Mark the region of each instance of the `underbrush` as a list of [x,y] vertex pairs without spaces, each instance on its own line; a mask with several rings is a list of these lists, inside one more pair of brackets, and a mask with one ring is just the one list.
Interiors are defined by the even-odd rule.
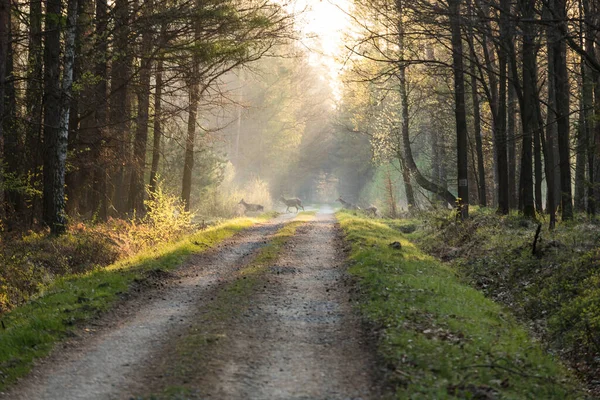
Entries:
[[185,211],[177,196],[166,193],[159,187],[153,197],[146,202],[147,214],[139,220],[112,219],[102,224],[78,222],[71,223],[66,234],[61,236],[53,236],[47,231],[21,233],[3,237],[0,243],[0,307],[0,315],[27,301],[44,286],[49,284],[59,276],[85,273],[111,264],[119,260],[133,255],[158,244],[176,240],[194,231],[196,227],[192,222],[193,215]]
[[514,214],[499,216],[491,210],[481,209],[472,213],[470,220],[463,222],[456,222],[451,213],[422,213],[416,223],[423,226],[413,237],[425,251],[452,263],[472,285],[476,286],[490,297],[506,305],[538,335],[543,338],[549,349],[567,359],[573,367],[589,384],[595,395],[600,395],[600,279],[600,226],[580,216],[575,221],[559,223],[554,231],[549,231],[545,222],[533,252],[533,244],[538,223]]
[[425,237],[414,221],[373,220],[340,211],[337,215],[351,249],[350,258],[352,263],[349,272],[358,278],[358,304],[364,315],[378,329],[380,338],[379,353],[387,367],[386,381],[393,387],[397,399],[441,399],[445,398],[516,399],[572,399],[585,397],[575,387],[567,370],[517,323],[515,318],[500,305],[487,298],[479,291],[465,283],[454,269],[423,253],[410,242],[408,238]]

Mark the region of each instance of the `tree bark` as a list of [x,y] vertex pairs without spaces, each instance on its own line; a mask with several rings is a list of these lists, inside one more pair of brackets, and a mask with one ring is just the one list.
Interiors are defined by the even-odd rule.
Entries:
[[[138,109],[134,142],[133,162],[128,201],[128,207],[129,211],[139,216],[143,215],[145,209],[144,204],[145,193],[144,180],[144,176],[146,168],[146,152],[148,135],[150,92],[150,84],[152,60],[153,37],[151,28],[148,26],[142,34],[141,56],[139,76],[139,84],[137,89]],[[144,5],[147,15],[151,15],[153,7],[153,0],[148,0]]]
[[394,194],[395,194],[395,189],[392,180],[389,165],[387,166],[385,180],[386,194],[389,211],[389,217],[394,219],[398,218],[397,208],[396,201]]
[[508,164],[506,130],[506,123],[507,109],[506,105],[507,95],[507,70],[512,40],[510,32],[510,0],[500,0],[500,43],[498,53],[498,88],[495,107],[494,132],[497,173],[498,180],[497,184],[498,188],[498,213],[505,215],[509,213],[510,206],[509,197]]
[[544,138],[543,130],[540,130],[542,148],[544,155],[544,165],[546,177],[547,189],[547,211],[550,220],[549,225],[550,230],[554,229],[556,222],[556,201],[554,195],[554,186],[555,184],[553,171],[554,165],[554,155],[552,151],[553,141],[552,136],[547,136]]
[[[17,116],[17,104],[15,78],[15,50],[16,44],[15,37],[20,37],[19,27],[21,26],[13,14],[12,19],[9,15],[9,29],[7,35],[7,49],[5,71],[4,75],[5,79],[3,113],[4,117],[0,117],[4,139],[4,147],[3,151],[5,161],[3,166],[6,172],[15,176],[20,180],[25,179],[25,173],[27,165],[24,163],[23,150],[22,124]],[[22,190],[11,190],[11,188],[7,187],[4,194],[6,207],[0,211],[6,217],[7,225],[6,229],[10,229],[15,223],[22,224],[24,211],[27,209]]]
[[516,145],[517,117],[516,119],[517,109],[517,99],[514,84],[514,80],[519,78],[513,76],[512,69],[509,69],[508,74],[507,101],[507,126],[506,135],[507,145],[508,173],[509,209],[518,209],[517,181],[516,166],[517,168],[516,153],[517,155]]
[[105,131],[107,123],[108,72],[107,57],[102,55],[108,54],[108,41],[103,39],[108,30],[107,0],[96,0],[96,35],[100,40],[96,47],[96,51],[100,56],[98,61],[94,67],[94,74],[98,82],[95,86],[93,92],[93,106],[95,109],[93,114],[94,118],[91,136],[94,142],[93,149],[94,156],[93,157],[95,165],[92,166],[93,176],[93,187],[92,210],[102,222],[108,218],[108,211],[110,200],[107,191],[107,166],[102,158],[106,136]]
[[[44,77],[43,68],[42,25],[42,0],[31,0],[30,5],[29,21],[28,62],[28,75],[25,99],[27,115],[26,122],[25,154],[28,165],[28,187],[36,187],[40,177],[40,163],[43,157],[42,147],[42,124],[43,102],[43,81]],[[39,198],[34,197],[30,199],[31,203],[30,219],[27,224],[31,225],[35,219],[40,217],[43,213]]]
[[[585,70],[582,96],[586,113],[586,127],[587,135],[586,139],[588,179],[587,186],[587,212],[591,215],[595,215],[596,205],[594,189],[594,184],[596,180],[595,169],[595,159],[594,134],[600,125],[600,121],[595,116],[596,107],[600,106],[600,102],[594,103],[594,91],[599,78],[598,72],[592,69],[586,59],[584,67]],[[582,0],[585,27],[585,38],[584,42],[585,50],[592,58],[596,59],[594,41],[594,20],[595,14],[591,8],[590,0]]]
[[6,116],[5,103],[5,98],[7,83],[7,59],[9,43],[10,21],[10,0],[0,0],[0,227],[4,222],[6,217],[5,212],[5,194],[4,161],[5,160],[4,147],[5,136],[4,131],[4,124]]
[[463,220],[468,218],[469,212],[468,168],[468,135],[466,119],[465,96],[463,61],[463,51],[460,21],[461,0],[449,0],[450,13],[449,14],[452,39],[454,84],[455,104],[455,113],[457,140],[457,163],[458,185],[458,204],[461,217]]
[[46,8],[44,52],[44,157],[43,180],[43,215],[44,221],[50,228],[52,234],[60,234],[66,230],[66,217],[64,213],[64,163],[63,156],[66,156],[66,149],[60,127],[61,100],[60,75],[60,30],[61,0],[48,0]]
[[182,184],[182,193],[181,197],[186,211],[189,211],[190,207],[192,179],[192,174],[194,163],[194,150],[196,130],[197,120],[197,113],[199,101],[199,92],[200,92],[197,74],[198,74],[198,70],[196,61],[196,57],[194,57],[194,63],[192,75],[193,75],[192,81],[190,85],[190,98],[188,116],[188,125],[186,143],[184,165]]
[[[535,180],[534,183],[535,205],[537,212],[542,213],[543,211],[542,184],[544,179],[542,169],[542,161],[541,138],[541,116],[539,116],[538,121],[535,125],[539,128],[535,130],[533,140],[534,168],[534,176]],[[536,100],[536,108],[539,108],[538,102]]]
[[68,0],[64,52],[64,60],[61,92],[60,117],[60,129],[56,143],[57,147],[56,172],[56,198],[61,200],[58,203],[59,213],[63,215],[65,220],[60,225],[56,225],[54,229],[51,229],[53,233],[62,233],[66,227],[66,215],[65,188],[66,164],[68,145],[71,99],[75,58],[75,41],[77,26],[78,0]]
[[520,201],[523,215],[527,217],[535,217],[534,195],[533,182],[533,165],[532,143],[536,128],[535,104],[537,96],[536,73],[537,64],[536,59],[535,28],[534,24],[535,14],[535,0],[519,0],[522,17],[523,47],[523,76],[522,85],[523,89],[521,105],[521,111],[523,131],[521,164],[520,175]]
[[475,52],[473,47],[471,47],[471,60],[470,64],[471,82],[470,80],[473,111],[474,132],[476,145],[478,184],[478,189],[479,205],[483,207],[487,206],[486,184],[484,162],[483,147],[482,143],[481,120],[480,103],[477,82],[475,64]]
[[125,184],[130,163],[131,155],[129,134],[131,122],[129,84],[132,66],[132,56],[129,47],[130,21],[129,0],[115,0],[113,11],[115,21],[114,34],[113,60],[111,68],[111,89],[109,120],[110,132],[107,146],[111,156],[117,161],[116,166],[110,172],[110,179],[112,187],[112,203],[118,214],[122,214],[126,212],[127,189]]
[[417,205],[415,197],[414,190],[411,180],[410,176],[410,172],[406,165],[404,158],[400,152],[398,155],[398,159],[399,159],[402,172],[403,182],[407,201],[407,205],[410,211],[417,210]]
[[[556,108],[559,158],[560,166],[560,178],[561,196],[560,201],[562,212],[562,220],[569,220],[573,218],[573,214],[570,160],[569,119],[569,86],[567,64],[566,44],[565,40],[560,33],[560,28],[557,28],[557,32],[553,37],[553,61],[555,72],[553,76],[555,84]],[[550,0],[553,7],[553,16],[560,18],[558,24],[566,24],[566,0]]]
[[156,74],[156,85],[154,99],[154,110],[153,133],[152,161],[151,166],[149,186],[149,191],[150,195],[154,194],[157,188],[158,170],[160,159],[162,132],[162,100],[163,78],[163,61],[160,57],[157,61]]
[[586,77],[587,72],[585,66],[585,62],[582,57],[581,62],[581,91],[580,108],[578,118],[578,124],[576,146],[575,190],[574,197],[574,206],[576,211],[581,212],[586,212],[586,161],[587,139],[588,135],[587,126],[587,115],[585,99],[585,88],[587,78]]

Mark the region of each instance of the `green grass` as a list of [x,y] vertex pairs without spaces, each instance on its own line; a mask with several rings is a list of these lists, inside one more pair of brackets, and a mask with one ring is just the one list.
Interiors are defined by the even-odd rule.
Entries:
[[[558,360],[550,355],[519,325],[511,314],[476,290],[463,282],[454,270],[417,249],[398,228],[399,222],[378,221],[341,212],[336,215],[352,248],[350,273],[358,278],[361,291],[360,308],[369,321],[381,329],[380,353],[389,369],[387,380],[393,385],[396,397],[402,399],[485,398],[520,399],[568,399],[583,397],[575,388],[568,373]],[[401,250],[392,249],[388,244],[397,240],[403,245]]]
[[228,340],[227,331],[232,328],[229,324],[232,319],[246,310],[251,304],[248,300],[256,290],[264,284],[264,277],[269,267],[276,262],[285,244],[293,237],[300,226],[313,219],[315,212],[301,212],[291,221],[287,223],[274,234],[272,238],[258,253],[250,263],[238,271],[236,277],[221,290],[217,294],[212,302],[205,306],[202,319],[194,321],[186,334],[180,337],[174,345],[176,350],[171,354],[172,359],[167,361],[163,360],[166,370],[161,371],[161,375],[174,377],[178,382],[171,382],[161,392],[142,396],[136,399],[161,400],[193,399],[197,398],[196,391],[194,387],[195,377],[206,363],[210,353],[210,347],[216,344],[220,344]]
[[127,292],[131,285],[144,279],[153,272],[170,270],[177,267],[191,255],[208,249],[259,221],[271,218],[273,214],[266,214],[256,219],[246,218],[235,219],[197,233],[177,242],[159,246],[105,268],[97,269],[82,275],[75,275],[60,277],[48,286],[43,288],[38,296],[22,306],[16,308],[0,318],[0,391],[28,372],[34,360],[47,355],[56,343],[68,335],[74,328],[91,319],[110,307],[119,299],[119,295]]
[[[600,257],[600,224],[586,215],[576,213],[573,221],[559,221],[554,231],[549,231],[545,220],[534,254],[532,248],[537,223],[514,212],[502,217],[490,209],[477,208],[470,213],[471,217],[467,221],[457,222],[446,212],[421,212],[413,222],[420,228],[410,237],[421,249],[448,262],[473,286],[479,288],[489,297],[507,306],[519,320],[525,321],[554,353],[559,355],[575,369],[580,377],[587,382],[596,397],[600,397],[600,386],[597,378],[600,373]],[[400,225],[407,222],[393,222]],[[548,217],[540,214],[541,219]]]

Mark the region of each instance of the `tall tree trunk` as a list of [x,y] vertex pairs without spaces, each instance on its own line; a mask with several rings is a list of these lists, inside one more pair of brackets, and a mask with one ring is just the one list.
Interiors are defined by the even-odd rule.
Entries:
[[479,205],[483,207],[487,206],[486,184],[484,162],[481,125],[481,119],[479,95],[477,88],[477,82],[474,60],[475,58],[474,49],[472,49],[470,70],[471,74],[471,84],[473,108],[474,127],[474,131],[476,146],[477,163],[478,185],[478,189]]
[[[534,183],[535,205],[537,212],[542,213],[543,211],[542,185],[543,181],[542,160],[541,137],[541,116],[539,116],[538,121],[535,125],[539,128],[535,130],[533,139],[534,169],[534,175],[535,179]],[[536,100],[536,108],[538,108],[537,102]]]
[[[144,178],[146,167],[146,153],[148,134],[149,114],[150,92],[150,83],[152,62],[153,32],[148,26],[142,35],[141,58],[139,76],[139,81],[137,97],[138,101],[138,110],[136,124],[136,131],[134,139],[133,165],[129,192],[128,205],[129,210],[137,215],[143,215],[144,211],[144,199],[145,195]],[[153,0],[147,0],[145,4],[145,9],[148,16],[151,15],[153,7]]]
[[[560,179],[559,170],[557,164],[558,155],[556,147],[557,138],[556,125],[556,108],[555,85],[555,79],[551,78],[555,73],[553,58],[553,47],[551,44],[552,28],[548,27],[546,32],[547,36],[547,53],[548,61],[547,74],[549,77],[547,84],[547,97],[546,128],[546,139],[547,147],[546,151],[552,152],[552,157],[553,163],[550,170],[554,184],[553,187],[554,213],[560,201]],[[544,14],[545,19],[551,19],[551,13],[545,7]],[[546,208],[550,208],[549,203]],[[550,199],[547,196],[547,201]]]
[[506,121],[507,109],[506,105],[507,95],[507,70],[512,41],[510,30],[510,0],[500,0],[500,44],[498,54],[498,87],[497,104],[495,105],[496,115],[494,119],[494,124],[496,161],[498,181],[498,212],[504,215],[508,214],[510,208],[509,197],[508,166],[507,148],[506,127]]
[[188,120],[188,125],[186,143],[184,164],[182,184],[182,193],[181,197],[186,211],[189,211],[190,207],[192,179],[192,174],[194,163],[194,150],[195,140],[200,89],[198,79],[198,66],[196,57],[193,57],[194,61],[191,83],[190,84]]
[[462,38],[460,24],[460,13],[462,0],[449,0],[449,13],[452,36],[453,65],[454,81],[455,107],[455,113],[457,140],[457,162],[458,184],[458,204],[462,220],[468,218],[469,212],[468,168],[468,135],[466,119],[465,96],[463,61],[463,53]]
[[93,178],[93,186],[92,211],[97,214],[100,220],[105,221],[108,217],[108,210],[110,201],[107,191],[107,176],[106,165],[102,159],[102,155],[104,148],[105,131],[107,124],[108,70],[107,59],[104,55],[108,54],[108,41],[104,39],[108,29],[107,0],[96,0],[96,36],[101,39],[96,46],[96,50],[100,55],[99,59],[94,67],[94,74],[97,80],[97,83],[94,88],[93,96],[94,118],[91,136],[95,142],[93,147],[94,159],[95,165],[92,166]]
[[578,117],[578,123],[576,147],[575,189],[574,198],[574,202],[575,210],[579,212],[586,212],[586,198],[585,194],[586,180],[586,160],[587,140],[588,134],[587,129],[585,95],[585,90],[584,85],[586,80],[585,61],[581,58],[581,73],[582,77],[581,88],[580,109]]
[[[499,117],[499,80],[496,74],[496,62],[491,58],[494,51],[494,47],[491,42],[487,34],[483,32],[482,39],[482,47],[484,58],[485,68],[488,84],[485,92],[490,109],[492,117],[493,155],[494,153],[493,174],[493,184],[494,194],[492,200],[492,204],[497,207],[499,213],[508,213],[508,199],[506,205],[506,211],[500,204],[500,192],[501,190],[499,180],[500,180],[498,164],[501,162],[501,155],[499,152],[498,135],[501,130],[502,121]],[[501,64],[504,68],[503,71],[506,71],[506,61],[504,57]],[[485,9],[483,16],[489,16],[489,10]],[[484,79],[483,68],[481,73],[482,79]],[[489,22],[486,27],[490,29]],[[506,76],[506,72],[504,72],[503,78]]]
[[555,184],[553,171],[554,165],[554,155],[552,151],[553,141],[552,137],[548,136],[544,137],[543,130],[540,130],[542,148],[544,155],[544,164],[547,187],[547,211],[549,215],[550,222],[549,223],[549,229],[553,230],[556,223],[556,201],[554,195],[554,186]]
[[[575,210],[579,212],[586,212],[586,169],[587,159],[586,155],[588,132],[587,109],[586,98],[586,85],[588,82],[585,57],[580,56],[580,71],[581,75],[580,86],[580,102],[579,100],[580,109],[578,119],[578,124],[576,148],[575,190],[574,196]],[[585,37],[584,10],[583,1],[579,1],[578,7],[581,18],[579,25],[579,45],[583,50],[585,47]]]
[[[14,15],[16,13],[11,13],[13,16],[9,22],[8,45],[6,59],[6,64],[4,96],[4,118],[0,117],[2,121],[2,129],[4,133],[4,167],[7,173],[12,174],[20,180],[25,178],[26,165],[24,164],[23,151],[22,124],[17,118],[17,104],[15,80],[14,74],[16,41],[12,40],[16,37],[20,37],[20,23]],[[0,210],[0,213],[4,212],[7,219],[7,223],[14,225],[14,223],[22,224],[23,214],[26,209],[22,190],[11,190],[8,187],[5,193],[6,206],[6,210]]]
[[536,46],[535,39],[536,33],[534,24],[535,14],[535,0],[519,0],[522,15],[523,49],[523,91],[521,105],[521,113],[523,130],[522,149],[519,192],[523,215],[527,217],[535,217],[534,195],[533,182],[533,164],[532,143],[536,128],[535,102],[537,97],[536,72],[537,67],[536,58]]
[[399,152],[398,157],[400,164],[402,172],[403,182],[407,201],[407,205],[409,209],[409,211],[413,211],[417,209],[417,205],[414,192],[414,189],[411,181],[409,169],[406,166],[406,162],[403,157],[401,152]]
[[[66,211],[65,194],[64,190],[65,184],[66,168],[70,115],[70,109],[72,102],[71,96],[72,92],[75,57],[75,41],[77,26],[78,0],[68,0],[64,51],[64,60],[61,93],[60,116],[60,129],[58,139],[56,143],[57,147],[56,174],[58,175],[57,180],[60,187],[59,193],[55,194],[56,197],[63,200],[59,205],[61,214],[66,215]],[[66,219],[62,226],[58,226],[53,229],[54,233],[62,233],[65,228]]]
[[555,208],[560,204],[561,193],[560,182],[560,169],[558,143],[557,111],[556,94],[556,81],[555,77],[556,71],[554,60],[554,56],[555,48],[553,44],[553,38],[556,34],[555,21],[555,16],[550,8],[551,4],[548,3],[544,5],[543,15],[545,19],[549,21],[547,25],[546,34],[547,60],[547,70],[548,80],[547,85],[548,93],[547,110],[546,131],[547,141],[554,145],[547,150],[552,151],[553,155],[554,164],[552,169],[553,177],[555,183],[554,190]]
[[[600,107],[599,101],[594,104],[594,92],[597,85],[593,83],[599,81],[599,76],[598,72],[592,69],[586,61],[584,68],[586,72],[583,76],[583,91],[582,96],[585,108],[586,116],[586,126],[587,136],[586,140],[587,152],[588,181],[587,184],[587,212],[591,215],[595,215],[596,206],[594,188],[594,184],[596,180],[595,167],[594,134],[600,126],[600,121],[595,116],[596,107]],[[585,38],[584,42],[585,50],[594,60],[596,58],[594,40],[594,22],[595,14],[591,8],[590,0],[582,0],[582,4],[584,13],[585,31]]]
[[111,78],[109,122],[110,130],[108,148],[110,154],[117,162],[110,172],[112,190],[106,190],[112,193],[113,205],[119,215],[126,212],[127,191],[125,183],[131,157],[130,142],[129,134],[131,122],[130,108],[131,102],[129,91],[129,83],[132,65],[132,57],[129,45],[129,38],[130,30],[129,26],[130,14],[128,0],[115,0],[113,11],[115,21],[113,51],[113,60],[111,68]]
[[[26,111],[28,116],[26,120],[25,155],[28,166],[28,187],[36,187],[40,181],[40,163],[43,157],[42,147],[42,136],[43,84],[44,77],[43,68],[42,25],[42,0],[31,0],[30,5],[29,23],[28,60],[28,75],[26,91]],[[31,219],[27,222],[30,226],[42,213],[40,198],[34,197],[31,200]]]
[[517,182],[517,178],[516,169],[517,165],[516,156],[517,153],[516,148],[517,126],[516,122],[517,106],[517,98],[514,84],[514,80],[519,78],[513,76],[512,69],[509,69],[508,73],[507,102],[507,124],[506,133],[507,147],[508,171],[509,209],[518,209]]
[[[562,220],[569,220],[573,218],[573,213],[571,179],[569,125],[569,85],[567,65],[567,59],[566,44],[565,40],[560,33],[562,29],[557,27],[557,31],[553,37],[553,61],[555,72],[553,76],[555,85],[558,143],[560,170],[560,178],[561,196],[560,201],[562,212]],[[553,7],[553,15],[559,19],[559,24],[564,25],[566,20],[566,0],[550,0]]]
[[61,101],[60,74],[60,30],[61,0],[48,0],[46,8],[44,52],[44,156],[43,179],[43,213],[44,221],[50,228],[52,234],[61,234],[66,228],[66,218],[64,212],[64,175],[63,152],[66,148],[60,128]]
[[387,200],[389,212],[389,218],[394,218],[392,219],[398,218],[397,208],[395,194],[395,190],[392,179],[390,169],[388,164],[386,171],[385,181],[386,193]]
[[162,132],[162,106],[163,72],[163,61],[160,57],[157,62],[156,73],[156,85],[154,99],[154,110],[153,133],[152,161],[151,166],[149,186],[149,191],[151,195],[154,194],[157,188],[158,170],[160,159]]
[[5,118],[7,117],[5,107],[5,98],[7,83],[7,59],[9,43],[10,21],[10,0],[0,0],[0,226],[4,223],[6,217],[5,212],[5,192],[4,163],[5,159],[4,148],[4,142],[5,138],[4,129]]
[[[84,173],[82,165],[82,149],[80,128],[84,125],[80,116],[80,111],[84,116],[88,111],[86,106],[90,105],[90,100],[86,95],[88,91],[80,91],[73,96],[71,103],[69,127],[69,153],[67,161],[72,167],[67,172],[65,180],[67,202],[66,211],[68,215],[76,215],[80,209],[79,201],[82,196],[81,192],[85,190],[82,177]],[[78,16],[75,43],[75,59],[73,75],[74,82],[81,82],[83,76],[89,73],[89,58],[92,53],[92,43],[93,25],[92,20],[94,13],[92,0],[78,0]]]

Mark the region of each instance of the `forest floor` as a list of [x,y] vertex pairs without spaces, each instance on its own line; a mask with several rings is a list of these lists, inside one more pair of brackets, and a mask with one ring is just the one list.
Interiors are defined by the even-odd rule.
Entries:
[[158,273],[139,291],[129,293],[129,298],[110,311],[79,328],[12,389],[1,395],[1,399],[184,399],[206,398],[225,399],[366,399],[379,397],[374,349],[369,346],[368,335],[350,301],[352,283],[345,274],[345,255],[340,233],[331,209],[314,216],[307,212],[292,220],[292,214],[283,215],[268,222],[258,224],[221,243],[218,247],[193,256],[179,268],[171,272]]

